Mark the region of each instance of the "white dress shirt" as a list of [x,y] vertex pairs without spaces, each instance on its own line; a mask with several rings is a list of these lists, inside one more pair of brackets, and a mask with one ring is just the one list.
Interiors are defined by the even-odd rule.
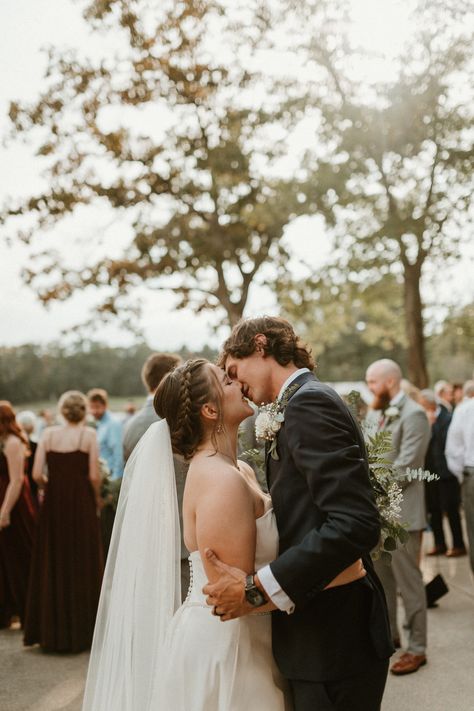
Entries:
[[400,389],[398,393],[391,399],[389,405],[392,406],[398,406],[398,405],[404,397],[405,395],[404,391]]
[[[284,591],[274,576],[269,564],[258,571],[258,578],[267,595],[279,609],[290,614],[294,611],[295,606],[293,602]],[[301,368],[291,374],[281,387],[277,400],[280,400],[284,392],[294,380],[304,373],[311,371],[307,368]]]
[[474,398],[469,398],[455,408],[448,431],[447,436],[445,452],[449,470],[456,475],[462,484],[463,478],[463,472],[466,467],[474,467]]

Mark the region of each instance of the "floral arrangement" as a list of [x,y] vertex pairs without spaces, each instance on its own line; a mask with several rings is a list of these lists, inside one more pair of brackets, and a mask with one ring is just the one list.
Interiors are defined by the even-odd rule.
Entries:
[[275,460],[278,460],[278,455],[276,447],[276,436],[284,421],[284,412],[291,396],[299,387],[299,385],[290,386],[285,391],[282,398],[275,401],[269,404],[261,406],[259,413],[255,421],[255,431],[257,439],[263,441],[271,443],[268,450],[268,454]]
[[400,411],[398,407],[396,406],[392,405],[387,408],[383,411],[384,417],[388,420],[392,420],[398,418],[400,415]]

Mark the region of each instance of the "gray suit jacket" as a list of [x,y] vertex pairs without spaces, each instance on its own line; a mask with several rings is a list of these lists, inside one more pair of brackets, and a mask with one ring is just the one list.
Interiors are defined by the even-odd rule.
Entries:
[[[430,426],[424,409],[405,394],[403,398],[397,405],[401,415],[389,421],[383,428],[392,432],[393,451],[387,456],[401,474],[405,474],[407,468],[415,469],[424,468],[425,457],[431,436]],[[422,531],[426,526],[426,517],[424,483],[419,481],[405,482],[400,483],[403,491],[400,520],[408,525],[408,531]]]
[[123,445],[124,461],[127,461],[136,445],[151,424],[159,419],[153,407],[153,399],[149,397],[146,401],[144,407],[137,412],[134,416],[129,419],[125,426],[123,436]]
[[[148,397],[144,407],[135,414],[128,422],[125,427],[123,438],[124,461],[126,461],[142,436],[146,432],[150,425],[160,419],[156,413],[153,406],[153,399]],[[186,475],[189,465],[175,455],[174,462],[181,532],[181,559],[184,560],[188,558],[189,554],[184,544],[183,535],[183,527],[182,514],[183,498]]]

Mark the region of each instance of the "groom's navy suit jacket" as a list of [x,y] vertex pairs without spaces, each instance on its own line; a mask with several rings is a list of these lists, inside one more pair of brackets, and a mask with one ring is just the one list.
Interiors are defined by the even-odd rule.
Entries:
[[[285,420],[277,436],[278,461],[267,455],[267,477],[280,537],[279,557],[270,565],[274,576],[296,607],[292,615],[279,611],[273,613],[273,652],[280,670],[287,678],[317,682],[343,679],[368,670],[375,661],[389,657],[393,651],[383,590],[373,568],[369,553],[379,542],[380,522],[369,477],[365,445],[359,428],[346,405],[333,389],[319,382],[312,373],[303,373],[289,387],[299,386],[289,399],[285,412]],[[365,578],[347,585],[327,590],[325,586],[340,572],[359,558],[363,559],[368,574]]]

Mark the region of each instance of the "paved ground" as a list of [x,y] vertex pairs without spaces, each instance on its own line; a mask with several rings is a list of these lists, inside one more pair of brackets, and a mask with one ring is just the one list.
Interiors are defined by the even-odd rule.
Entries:
[[[474,711],[474,581],[469,570],[467,558],[451,559],[441,558],[424,558],[423,570],[426,581],[431,580],[437,572],[442,573],[451,591],[440,602],[439,607],[429,611],[429,631],[428,664],[414,675],[389,678],[382,711]],[[64,656],[43,654],[36,648],[22,649],[20,630],[0,631],[0,711],[80,711],[83,688],[88,658],[87,654]],[[425,545],[430,545],[429,535]]]

